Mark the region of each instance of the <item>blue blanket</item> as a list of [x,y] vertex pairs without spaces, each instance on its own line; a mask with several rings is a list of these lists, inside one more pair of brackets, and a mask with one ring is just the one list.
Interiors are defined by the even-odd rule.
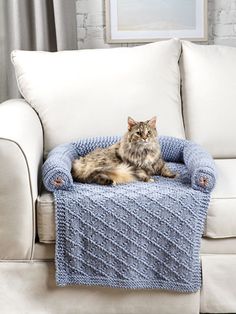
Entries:
[[[201,237],[210,199],[210,192],[213,188],[215,183],[215,166],[211,156],[199,146],[189,141],[164,137],[160,139],[163,157],[170,162],[168,166],[181,175],[176,179],[169,179],[161,177],[155,177],[155,182],[151,183],[137,182],[125,185],[111,186],[101,186],[94,184],[70,183],[70,174],[71,161],[77,154],[81,156],[99,146],[105,147],[115,142],[118,138],[89,139],[62,146],[52,151],[43,167],[44,181],[49,190],[53,189],[56,205],[56,279],[58,285],[78,284],[93,285],[127,288],[157,288],[187,292],[195,292],[201,287],[201,274],[199,253]],[[53,186],[53,178],[63,178],[61,186]],[[207,186],[203,188],[199,182],[202,177],[207,179]],[[66,183],[64,173],[69,179]]]

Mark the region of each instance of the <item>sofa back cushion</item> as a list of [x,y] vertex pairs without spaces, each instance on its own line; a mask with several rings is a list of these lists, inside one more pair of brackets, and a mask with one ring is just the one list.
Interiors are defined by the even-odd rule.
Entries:
[[146,120],[157,114],[159,133],[184,138],[184,131],[181,111],[180,90],[180,77],[178,63],[181,47],[179,40],[169,40],[137,47],[57,52],[53,53],[47,52],[12,51],[12,59],[15,69],[19,88],[23,96],[38,113],[43,125],[45,138],[45,153],[60,143],[69,142],[84,137],[104,135],[121,135],[127,130],[127,119],[128,115],[138,120]]
[[193,44],[184,40],[182,44],[183,50],[181,61],[182,91],[183,99],[183,108],[186,134],[187,138],[194,140],[209,150],[214,157],[219,158],[232,158],[236,157],[236,66],[236,48],[220,46],[209,46]]

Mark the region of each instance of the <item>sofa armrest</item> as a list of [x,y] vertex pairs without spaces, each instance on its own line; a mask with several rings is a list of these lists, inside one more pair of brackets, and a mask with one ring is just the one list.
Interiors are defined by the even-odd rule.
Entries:
[[10,100],[0,104],[0,200],[0,260],[23,260],[32,258],[35,238],[35,203],[38,193],[38,176],[42,161],[43,153],[43,134],[41,124],[37,114],[26,101],[17,99],[15,100]]

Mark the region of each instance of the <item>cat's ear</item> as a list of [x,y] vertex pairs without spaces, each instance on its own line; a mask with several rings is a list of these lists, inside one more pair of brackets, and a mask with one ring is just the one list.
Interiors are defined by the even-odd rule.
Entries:
[[156,128],[157,117],[156,116],[152,117],[149,121],[148,119],[148,125],[152,127],[152,128]]
[[128,117],[128,130],[132,130],[130,129],[138,123],[133,119],[130,117]]

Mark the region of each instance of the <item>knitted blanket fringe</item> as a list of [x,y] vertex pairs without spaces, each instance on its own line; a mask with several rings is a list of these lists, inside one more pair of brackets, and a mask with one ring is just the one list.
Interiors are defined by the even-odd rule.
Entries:
[[[94,184],[71,183],[69,173],[72,159],[84,155],[97,147],[105,147],[117,141],[118,137],[88,139],[61,146],[50,153],[43,169],[45,185],[49,190],[53,190],[56,204],[56,280],[58,285],[68,285],[72,284],[87,285],[99,285],[113,287],[139,289],[164,289],[182,292],[195,292],[201,287],[201,272],[199,255],[201,238],[210,198],[210,192],[214,187],[216,175],[214,162],[208,153],[199,146],[189,141],[166,137],[160,138],[162,152],[164,159],[170,162],[169,167],[180,174],[175,180],[156,176],[153,183],[136,182],[129,184],[115,186],[101,186]],[[208,186],[203,189],[199,183],[199,179],[203,176],[208,179]],[[54,179],[58,179],[58,175],[63,178],[63,186],[53,185]]]

